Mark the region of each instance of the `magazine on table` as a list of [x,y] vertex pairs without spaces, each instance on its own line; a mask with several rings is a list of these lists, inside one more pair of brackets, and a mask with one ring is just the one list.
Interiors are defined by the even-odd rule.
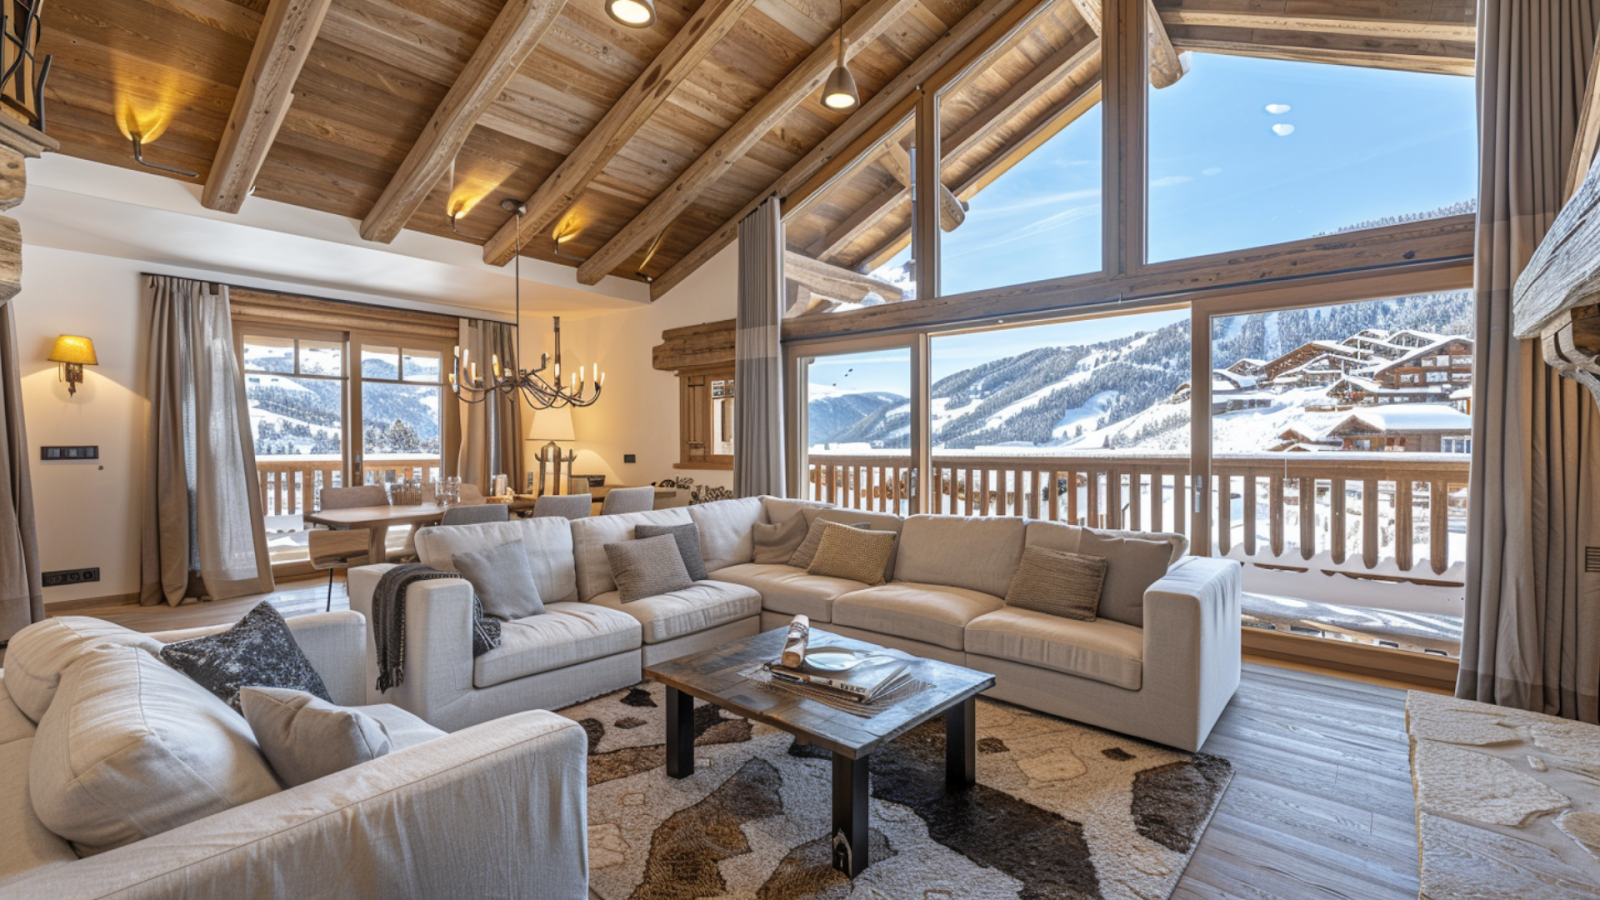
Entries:
[[772,676],[777,679],[827,688],[859,701],[869,701],[908,676],[908,660],[900,656],[874,651],[832,646],[807,646],[806,623],[797,621],[791,628],[791,641],[779,661],[768,666]]

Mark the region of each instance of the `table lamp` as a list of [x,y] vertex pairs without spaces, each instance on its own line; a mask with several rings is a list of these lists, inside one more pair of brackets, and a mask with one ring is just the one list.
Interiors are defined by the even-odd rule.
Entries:
[[565,492],[562,486],[567,483],[561,476],[563,464],[567,467],[569,477],[576,453],[570,450],[564,455],[560,451],[557,441],[575,441],[575,431],[570,407],[540,409],[534,412],[528,440],[533,441],[548,441],[539,450],[535,458],[539,461],[539,476],[538,495],[546,494],[546,478],[550,462],[554,463],[553,480],[550,484],[551,493]]

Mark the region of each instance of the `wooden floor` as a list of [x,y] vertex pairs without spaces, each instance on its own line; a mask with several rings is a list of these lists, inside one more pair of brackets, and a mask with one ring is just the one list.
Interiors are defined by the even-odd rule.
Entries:
[[[1404,690],[1318,672],[1246,661],[1242,685],[1203,749],[1231,760],[1236,775],[1173,897],[1179,900],[1234,898],[1241,900],[1414,900],[1418,894],[1417,847],[1404,718]],[[235,621],[262,598],[254,597],[171,608],[122,606],[72,611],[114,620],[137,630],[155,631]],[[287,615],[323,610],[326,582],[291,582],[266,598]],[[334,586],[334,609],[349,605],[341,581]]]

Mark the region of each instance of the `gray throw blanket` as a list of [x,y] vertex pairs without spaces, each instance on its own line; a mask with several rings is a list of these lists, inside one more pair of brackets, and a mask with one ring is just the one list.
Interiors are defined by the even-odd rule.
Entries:
[[[405,655],[405,599],[407,590],[412,583],[423,580],[461,577],[458,573],[442,571],[420,563],[408,563],[395,566],[380,577],[372,599],[372,622],[368,624],[373,630],[379,672],[376,686],[380,693],[403,683]],[[476,658],[501,644],[501,621],[485,616],[481,602],[474,592],[473,605],[472,655]]]

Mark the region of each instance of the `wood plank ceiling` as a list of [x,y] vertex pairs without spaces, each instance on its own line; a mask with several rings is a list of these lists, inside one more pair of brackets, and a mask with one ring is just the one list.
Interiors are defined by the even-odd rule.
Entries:
[[[646,29],[624,28],[606,16],[601,0],[53,0],[39,50],[55,57],[46,93],[48,129],[69,155],[136,169],[127,136],[142,134],[147,160],[198,173],[209,206],[234,210],[245,193],[362,220],[364,235],[386,241],[403,228],[484,244],[487,260],[506,262],[514,228],[500,200],[530,201],[523,254],[579,267],[585,281],[645,271],[659,296],[725,243],[739,214],[770,191],[812,186],[789,214],[790,248],[834,266],[858,269],[886,260],[908,240],[909,196],[904,180],[909,127],[881,127],[871,154],[813,186],[834,155],[863,134],[935,65],[958,59],[983,34],[1010,23],[948,94],[943,117],[946,227],[961,219],[962,204],[1000,172],[1099,101],[1097,0],[845,0],[842,7],[830,0],[658,0],[658,22]],[[1155,0],[1152,77],[1182,77],[1172,50],[1263,54],[1435,71],[1471,71],[1473,9],[1469,0],[1276,0]],[[818,90],[842,22],[847,52],[865,104],[853,119],[821,105]]]

